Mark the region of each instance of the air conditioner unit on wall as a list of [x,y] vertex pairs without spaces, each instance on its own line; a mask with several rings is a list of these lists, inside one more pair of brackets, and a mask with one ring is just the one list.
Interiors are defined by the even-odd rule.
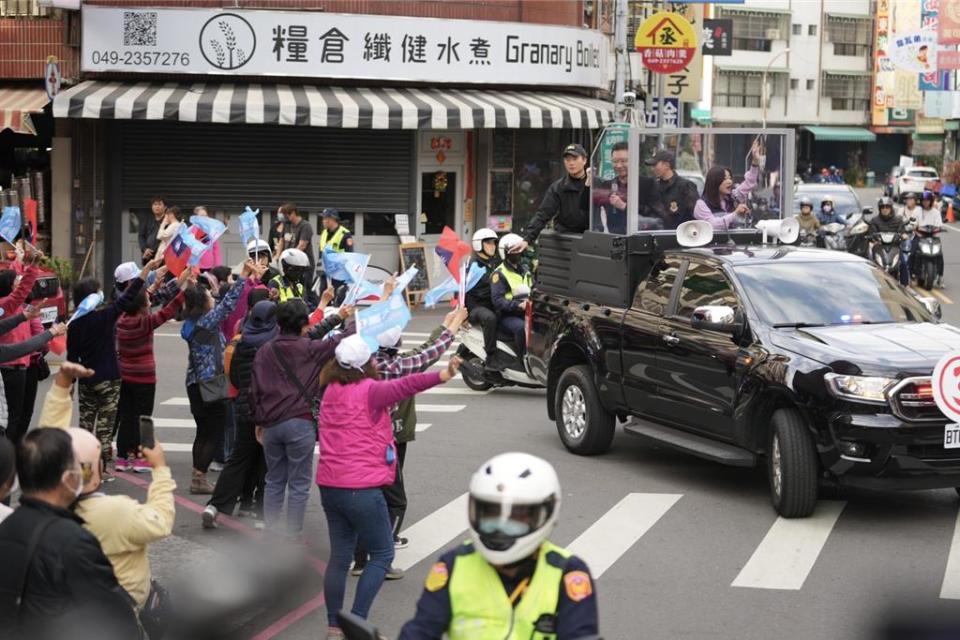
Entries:
[[767,40],[781,40],[781,33],[780,29],[776,28],[771,28],[766,30],[765,35]]
[[41,17],[48,15],[48,9],[40,4],[39,0],[0,0],[0,17]]

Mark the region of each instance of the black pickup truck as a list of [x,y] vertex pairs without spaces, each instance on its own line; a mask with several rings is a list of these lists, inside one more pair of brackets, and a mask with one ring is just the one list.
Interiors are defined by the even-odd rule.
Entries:
[[918,298],[870,262],[847,253],[780,245],[762,245],[754,235],[741,234],[709,247],[681,248],[674,237],[587,233],[582,237],[547,232],[540,239],[540,263],[528,313],[528,369],[547,387],[547,409],[567,450],[580,455],[600,454],[610,447],[618,418],[627,432],[724,464],[750,467],[766,461],[774,509],[784,517],[804,517],[813,511],[821,484],[907,489],[960,487],[960,448],[948,448],[948,422],[933,400],[930,376],[940,356],[960,346],[960,329],[939,322],[939,306],[931,299]]

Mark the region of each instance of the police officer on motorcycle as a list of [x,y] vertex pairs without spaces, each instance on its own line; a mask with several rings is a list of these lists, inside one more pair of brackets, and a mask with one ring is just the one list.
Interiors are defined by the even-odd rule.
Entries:
[[500,318],[498,327],[513,335],[518,357],[521,361],[526,351],[525,322],[525,308],[524,304],[532,286],[532,275],[528,268],[521,261],[522,254],[514,249],[524,241],[518,234],[509,233],[499,240],[499,251],[502,262],[493,272],[491,279],[491,300]]
[[414,619],[404,624],[399,640],[501,640],[555,639],[570,640],[598,636],[597,599],[593,580],[585,561],[547,540],[558,520],[562,492],[556,472],[547,461],[525,453],[505,453],[485,462],[471,478],[469,504],[469,541],[446,553],[430,568]]
[[293,248],[282,251],[280,258],[281,273],[268,281],[268,287],[277,291],[277,299],[279,303],[285,302],[292,299],[304,299],[305,289],[303,281],[309,270],[310,264],[307,255],[302,251]]
[[[904,232],[905,222],[894,210],[894,204],[891,198],[884,196],[879,199],[877,205],[878,214],[869,222],[869,232],[871,236],[871,250],[873,250],[878,241],[879,234],[885,232],[896,232],[899,241]],[[902,246],[899,277],[901,284],[909,285],[909,274],[908,261],[909,251],[904,251]]]
[[469,313],[469,323],[481,326],[484,338],[484,347],[487,355],[485,365],[486,369],[495,369],[494,356],[496,352],[498,317],[491,296],[491,276],[498,265],[497,252],[498,236],[492,229],[483,228],[475,232],[472,239],[473,261],[483,267],[485,272],[477,284],[466,293],[466,307]]

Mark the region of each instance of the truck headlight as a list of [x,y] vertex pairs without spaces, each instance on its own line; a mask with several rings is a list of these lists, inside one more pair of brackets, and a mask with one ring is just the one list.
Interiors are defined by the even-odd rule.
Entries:
[[844,375],[829,373],[824,376],[828,389],[836,397],[874,404],[886,404],[886,391],[897,381],[891,378]]

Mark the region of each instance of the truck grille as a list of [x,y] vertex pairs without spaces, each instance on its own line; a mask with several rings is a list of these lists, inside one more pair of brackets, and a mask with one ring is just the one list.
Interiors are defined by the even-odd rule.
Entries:
[[33,287],[31,299],[38,301],[47,298],[53,299],[57,295],[60,285],[58,277],[53,276],[38,278]]
[[937,406],[933,396],[931,380],[927,377],[905,379],[898,383],[890,392],[890,402],[893,414],[908,422],[920,422],[945,421],[944,416]]

